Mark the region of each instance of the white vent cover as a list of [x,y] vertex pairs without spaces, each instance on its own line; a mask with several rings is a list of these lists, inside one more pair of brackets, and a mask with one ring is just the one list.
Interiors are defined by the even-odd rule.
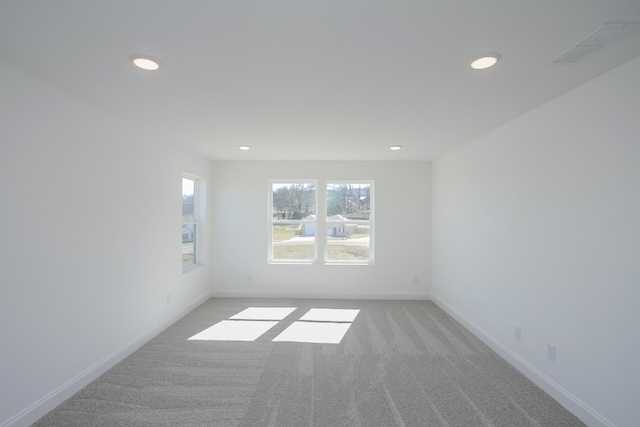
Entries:
[[626,23],[605,23],[591,34],[573,46],[551,61],[552,64],[576,63],[595,52],[616,40],[639,29],[640,29],[640,22],[630,22]]

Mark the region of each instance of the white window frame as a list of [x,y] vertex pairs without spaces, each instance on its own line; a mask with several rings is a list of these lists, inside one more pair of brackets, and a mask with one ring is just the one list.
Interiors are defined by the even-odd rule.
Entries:
[[[273,179],[268,181],[268,264],[315,264],[318,260],[320,237],[317,232],[318,228],[319,188],[317,179]],[[274,219],[273,206],[273,184],[311,184],[315,185],[315,220],[313,223],[315,228],[314,255],[312,260],[282,259],[273,259],[273,226],[276,224],[303,224],[311,222],[302,219],[298,220],[282,219],[278,220]]]
[[[182,229],[186,225],[194,225],[194,262],[188,265],[182,265],[182,271],[185,273],[194,269],[203,264],[203,254],[204,218],[206,217],[205,190],[206,186],[203,178],[187,173],[183,173],[181,178],[190,180],[194,182],[194,192],[193,221],[185,221],[182,219]],[[182,231],[181,233],[181,248],[182,246]],[[181,194],[182,192],[182,179],[181,181]]]
[[[323,184],[323,215],[325,222],[325,229],[335,222],[328,221],[328,195],[327,186],[333,184],[368,184],[370,188],[370,194],[369,207],[370,209],[369,220],[360,222],[369,224],[369,260],[328,260],[328,243],[326,233],[324,237],[323,260],[326,265],[374,265],[374,242],[375,228],[374,215],[375,211],[374,196],[375,191],[374,186],[374,180],[362,179],[364,180],[351,179],[353,180],[325,180]],[[357,223],[359,221],[352,221]]]
[[[316,264],[320,261],[318,256],[322,253],[322,263],[326,265],[373,265],[375,250],[375,222],[374,217],[375,207],[374,200],[375,184],[374,180],[368,179],[334,180],[322,179],[270,179],[268,183],[268,219],[267,223],[268,249],[267,263],[272,264]],[[327,184],[357,184],[370,184],[370,217],[368,221],[369,229],[369,260],[328,260],[327,221]],[[314,256],[313,260],[305,260],[273,259],[273,225],[278,223],[295,224],[302,224],[308,222],[303,220],[278,220],[273,218],[273,184],[296,184],[314,184],[316,189],[315,196],[315,219],[314,223],[315,233]],[[318,230],[325,230],[321,234]]]

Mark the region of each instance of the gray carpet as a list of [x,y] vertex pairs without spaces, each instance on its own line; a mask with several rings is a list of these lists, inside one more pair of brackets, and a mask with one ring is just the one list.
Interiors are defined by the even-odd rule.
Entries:
[[[279,426],[509,426],[584,426],[581,422],[431,302],[419,301],[376,301],[237,299],[211,299],[202,305],[40,420],[35,426]],[[310,309],[315,308],[356,308],[361,310],[340,344],[272,343],[272,339]],[[299,308],[254,342],[187,341],[189,337],[251,306],[288,306]]]

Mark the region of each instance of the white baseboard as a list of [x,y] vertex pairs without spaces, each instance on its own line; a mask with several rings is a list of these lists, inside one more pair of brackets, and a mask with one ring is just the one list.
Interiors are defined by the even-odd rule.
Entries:
[[460,323],[504,359],[513,366],[586,424],[591,427],[615,427],[615,425],[609,421],[540,371],[520,356],[501,343],[472,321],[435,295],[432,295],[432,301],[448,314]]
[[19,413],[2,423],[0,427],[28,427],[59,405],[120,362],[197,307],[206,301],[211,297],[212,293],[208,292],[197,299],[187,307],[152,329],[134,338],[48,394]]
[[426,292],[396,293],[386,292],[332,292],[328,293],[324,291],[311,292],[307,291],[274,290],[262,291],[250,290],[216,289],[211,292],[212,297],[227,298],[262,298],[305,299],[340,299],[363,300],[431,300],[431,294]]

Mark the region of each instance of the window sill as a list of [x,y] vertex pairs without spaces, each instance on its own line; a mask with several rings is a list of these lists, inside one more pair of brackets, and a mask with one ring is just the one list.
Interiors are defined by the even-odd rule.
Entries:
[[315,261],[296,261],[284,260],[282,261],[268,261],[269,266],[270,265],[313,265],[318,263]]
[[329,261],[324,263],[326,264],[324,265],[337,266],[366,266],[373,265],[373,262],[369,261],[361,261],[363,262],[355,261]]
[[324,262],[310,261],[306,262],[306,261],[301,262],[284,260],[282,261],[268,261],[269,265],[316,265],[339,266],[365,266],[374,265],[373,261],[328,261]]

